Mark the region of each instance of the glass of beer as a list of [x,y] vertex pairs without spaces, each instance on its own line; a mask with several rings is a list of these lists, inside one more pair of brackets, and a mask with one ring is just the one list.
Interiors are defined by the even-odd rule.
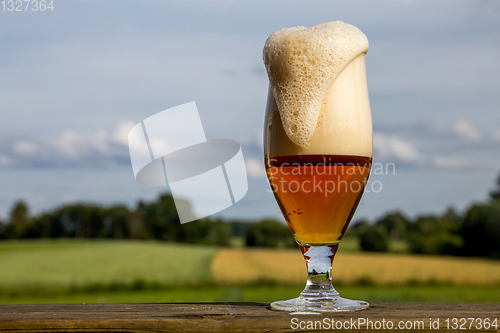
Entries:
[[299,27],[280,30],[269,37],[264,48],[264,59],[270,82],[266,110],[264,134],[264,148],[266,171],[272,191],[284,217],[305,259],[307,268],[307,284],[299,297],[291,300],[272,302],[272,309],[291,312],[302,311],[357,311],[370,307],[367,302],[342,298],[332,285],[332,264],[340,242],[360,201],[369,176],[372,159],[372,125],[366,78],[365,55],[369,47],[366,37],[358,28],[340,21],[335,21],[309,28]]

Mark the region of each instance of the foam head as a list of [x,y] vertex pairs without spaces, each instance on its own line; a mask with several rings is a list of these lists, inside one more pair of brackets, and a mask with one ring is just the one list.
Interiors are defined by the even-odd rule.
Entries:
[[349,63],[360,54],[368,52],[368,41],[365,35],[355,26],[339,21],[335,21],[317,25],[311,28],[299,27],[282,29],[270,35],[265,43],[263,56],[271,87],[278,107],[284,130],[291,141],[298,146],[305,147],[309,145],[317,124],[322,102],[328,90],[336,78]]

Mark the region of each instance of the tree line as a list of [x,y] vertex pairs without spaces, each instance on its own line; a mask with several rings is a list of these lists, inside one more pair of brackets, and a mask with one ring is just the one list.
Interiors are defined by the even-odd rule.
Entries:
[[348,233],[359,238],[361,248],[366,251],[378,251],[383,252],[388,250],[390,240],[401,240],[406,241],[409,247],[409,252],[420,254],[435,254],[469,256],[477,256],[495,258],[500,258],[500,174],[495,189],[490,192],[489,199],[485,202],[473,204],[463,214],[459,214],[451,207],[443,215],[425,215],[419,216],[412,220],[400,212],[390,212],[378,220],[374,224],[370,224],[366,221],[360,221],[351,227]]
[[130,209],[124,205],[116,205],[105,207],[100,205],[81,203],[65,205],[52,210],[34,216],[30,215],[28,205],[23,201],[17,201],[10,210],[8,223],[0,223],[0,239],[61,238],[77,238],[140,239],[153,239],[172,242],[181,242],[223,246],[228,245],[231,237],[231,231],[229,225],[221,220],[203,219],[184,224],[180,224],[173,198],[170,194],[163,194],[155,201],[149,203],[140,201],[135,209]]
[[[124,205],[103,206],[94,204],[79,203],[66,205],[35,215],[30,215],[28,205],[23,201],[17,201],[9,212],[8,221],[0,221],[0,239],[59,238],[155,239],[161,241],[223,246],[229,246],[233,237],[243,238],[246,246],[292,248],[296,244],[288,227],[274,219],[246,222],[207,218],[180,225],[173,198],[170,194],[163,194],[155,201],[149,202],[139,201],[135,209],[131,209]],[[389,212],[373,223],[366,221],[358,221],[349,227],[346,236],[358,238],[361,249],[365,251],[388,251],[390,242],[396,240],[407,242],[410,253],[492,257],[500,259],[500,175],[495,188],[491,193],[488,201],[474,204],[461,215],[451,208],[441,215],[424,215],[411,219],[400,212]]]

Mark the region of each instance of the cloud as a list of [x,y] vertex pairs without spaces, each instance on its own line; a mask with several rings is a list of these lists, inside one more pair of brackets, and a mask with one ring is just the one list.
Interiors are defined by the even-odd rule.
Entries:
[[413,144],[398,137],[394,136],[388,136],[382,133],[374,133],[374,148],[380,155],[386,159],[395,159],[399,161],[408,162],[413,162],[418,161],[421,157],[421,155],[414,146]]
[[470,139],[468,140],[476,141],[480,139],[480,136],[478,132],[474,129],[470,123],[465,120],[462,119],[455,122],[454,126],[453,124],[453,129],[454,133],[463,138]]
[[498,143],[500,139],[500,129],[495,130],[487,135],[483,135],[471,125],[470,121],[463,119],[451,122],[431,121],[423,122],[424,121],[388,126],[377,126],[374,136],[374,142],[375,158],[390,162],[397,162],[403,166],[410,166],[414,168],[467,170],[472,172],[497,170],[500,163],[499,147]]
[[496,140],[500,140],[500,129],[497,129],[497,130],[493,132],[493,136]]
[[1,156],[0,154],[0,166],[10,166],[12,163],[12,159],[7,156],[2,154]]
[[28,155],[32,154],[36,151],[37,147],[36,143],[28,141],[19,141],[14,143],[13,149],[16,153],[24,155]]
[[257,160],[252,158],[247,158],[245,163],[247,171],[248,176],[255,179],[265,179],[266,177],[265,169],[263,164]]
[[124,121],[119,123],[116,129],[113,134],[113,138],[115,141],[124,145],[128,145],[128,135],[131,129],[136,125],[134,122],[130,121]]
[[[27,169],[97,169],[122,167],[131,168],[128,144],[128,133],[135,124],[130,121],[120,121],[113,130],[99,129],[89,132],[68,129],[57,135],[49,137],[31,132],[0,132],[0,169],[22,168]],[[258,180],[267,178],[262,160],[263,152],[262,144],[252,141],[242,145],[248,177]]]
[[99,168],[120,165],[126,165],[130,164],[126,141],[124,134],[131,124],[128,120],[118,124],[114,131],[101,129],[91,132],[86,132],[69,129],[53,137],[47,137],[29,132],[0,132],[0,167],[8,168]]

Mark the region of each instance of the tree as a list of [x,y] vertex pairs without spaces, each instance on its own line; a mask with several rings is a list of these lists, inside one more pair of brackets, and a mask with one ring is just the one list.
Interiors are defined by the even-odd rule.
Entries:
[[[143,222],[139,229],[145,231],[152,237],[159,240],[174,242],[181,242],[212,245],[227,246],[231,237],[229,225],[222,221],[213,221],[207,218],[183,224],[180,223],[176,207],[179,202],[174,202],[172,195],[168,194],[160,195],[159,201],[148,203],[141,202],[131,218],[142,218]],[[188,201],[181,203],[186,213],[191,209]]]
[[106,236],[106,231],[104,226],[104,222],[106,217],[106,211],[104,207],[80,203],[72,205],[63,207],[59,213],[59,223],[61,223],[64,231],[74,232],[74,237],[79,238],[102,238]]
[[128,213],[127,218],[127,229],[129,233],[129,239],[145,239],[149,237],[149,233],[145,227],[144,219],[144,215],[142,211],[138,210],[133,210]]
[[7,227],[5,223],[1,220],[0,221],[0,240],[5,238],[7,237],[6,233],[6,229]]
[[344,235],[344,237],[358,237],[361,235],[365,228],[369,227],[369,222],[365,219],[360,219],[362,220],[358,220],[350,225]]
[[228,246],[230,242],[231,234],[229,225],[221,220],[213,221],[207,218],[198,220],[180,225],[179,237],[178,241],[182,242],[207,245]]
[[129,226],[128,222],[129,214],[129,210],[126,206],[122,205],[117,205],[107,208],[104,212],[104,225],[105,237],[110,238],[118,239],[122,239],[129,238]]
[[365,228],[359,237],[360,246],[363,251],[376,252],[386,252],[389,247],[389,238],[386,231],[382,227],[378,226],[370,226]]
[[405,239],[407,238],[409,222],[408,218],[402,213],[398,211],[394,211],[389,213],[385,215],[374,224],[383,228],[387,231],[388,236],[393,239]]
[[9,224],[7,227],[6,233],[9,238],[19,238],[23,237],[29,225],[29,212],[28,205],[24,201],[20,200],[15,202],[9,214]]
[[52,212],[45,212],[33,218],[32,222],[29,227],[26,231],[25,236],[27,238],[51,238],[64,237],[63,235],[64,231],[58,221],[56,215]]
[[497,179],[496,189],[492,190],[490,193],[490,195],[491,199],[496,200],[500,200],[500,173]]
[[453,210],[449,210],[442,216],[435,216],[431,215],[419,217],[412,227],[409,237],[409,247],[411,253],[428,254],[440,254],[453,255],[458,253],[463,244],[463,241],[460,232],[461,225]]
[[99,238],[112,237],[113,229],[113,220],[117,214],[109,213],[114,211],[113,207],[109,209],[93,204],[78,203],[60,207],[52,211],[41,214],[35,218],[26,232],[26,237],[35,238],[57,238],[62,237],[75,238]]
[[464,242],[461,254],[469,256],[482,256],[500,258],[500,199],[490,204],[486,204],[474,205],[467,211],[462,229],[462,235]]
[[181,230],[181,226],[173,198],[170,194],[165,194],[160,196],[159,201],[148,203],[140,202],[138,206],[137,211],[141,213],[144,218],[144,225],[152,238],[160,240],[171,241],[179,241]]
[[284,248],[295,247],[296,243],[288,227],[275,220],[267,219],[252,224],[250,231],[246,238],[246,242],[247,246],[266,247]]

